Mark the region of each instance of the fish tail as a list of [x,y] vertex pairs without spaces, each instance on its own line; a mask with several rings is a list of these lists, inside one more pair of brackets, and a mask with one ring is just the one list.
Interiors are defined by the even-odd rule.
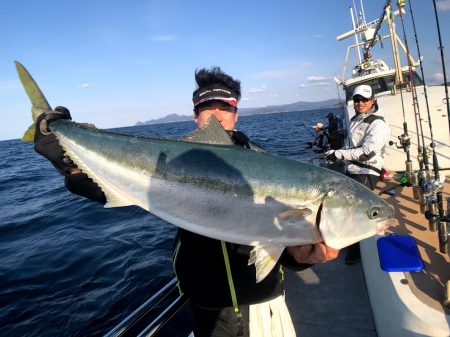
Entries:
[[[14,61],[20,80],[31,102],[32,106],[31,110],[32,114],[32,118],[35,123],[38,117],[42,113],[47,110],[52,110],[48,102],[40,89],[37,84],[27,70],[22,64],[17,61]],[[26,131],[20,140],[27,142],[34,140],[35,130],[35,124],[33,123]]]

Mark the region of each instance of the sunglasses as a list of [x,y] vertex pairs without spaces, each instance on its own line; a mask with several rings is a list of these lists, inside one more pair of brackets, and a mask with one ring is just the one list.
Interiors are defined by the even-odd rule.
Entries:
[[365,103],[369,101],[371,99],[369,99],[362,97],[356,97],[358,98],[353,98],[353,102],[356,103],[362,102]]

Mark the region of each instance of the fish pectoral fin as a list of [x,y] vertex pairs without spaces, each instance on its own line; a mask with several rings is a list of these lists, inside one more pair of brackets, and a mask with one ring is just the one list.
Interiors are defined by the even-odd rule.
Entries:
[[256,282],[259,283],[269,274],[276,264],[283,252],[286,247],[280,246],[255,246],[253,250],[251,251],[249,260],[248,265],[254,264],[256,269]]
[[309,221],[305,221],[307,217],[311,216],[314,212],[308,208],[302,208],[300,209],[289,209],[279,213],[274,219],[274,223],[281,231],[285,226],[293,225],[297,226],[300,224],[304,224],[309,227],[315,225]]

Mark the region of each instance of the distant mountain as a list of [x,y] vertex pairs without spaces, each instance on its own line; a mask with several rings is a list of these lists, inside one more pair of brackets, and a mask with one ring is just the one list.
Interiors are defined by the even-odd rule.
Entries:
[[[296,111],[311,110],[329,108],[336,108],[340,107],[338,99],[331,99],[322,101],[314,102],[308,102],[300,101],[293,103],[287,104],[253,108],[239,108],[239,115],[244,116],[262,114],[266,114],[283,112]],[[136,126],[140,125],[157,124],[169,123],[183,121],[189,121],[193,119],[192,115],[179,115],[175,113],[158,119],[154,119],[142,122],[138,122],[135,124]]]
[[189,116],[185,115],[179,115],[175,113],[174,114],[170,114],[164,117],[158,119],[154,119],[142,122],[138,122],[135,124],[136,126],[140,125],[159,124],[169,123],[183,121],[188,121],[193,119],[192,115]]
[[311,110],[327,108],[334,108],[339,107],[339,99],[330,99],[322,101],[314,102],[308,102],[300,101],[293,103],[281,105],[261,107],[257,108],[239,108],[239,114],[240,116],[260,114],[265,114],[281,112]]

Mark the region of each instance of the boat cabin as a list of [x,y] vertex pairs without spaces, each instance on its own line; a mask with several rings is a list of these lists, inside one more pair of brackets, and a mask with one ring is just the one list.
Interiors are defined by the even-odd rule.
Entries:
[[[353,70],[353,74],[352,78],[347,80],[343,83],[343,87],[346,97],[346,101],[351,100],[352,94],[356,86],[362,85],[363,84],[371,86],[375,95],[385,92],[389,92],[394,95],[400,88],[409,90],[410,82],[410,73],[408,67],[402,67],[402,72],[404,81],[401,85],[394,88],[395,80],[395,69],[391,68],[387,68],[386,64],[380,60],[376,60],[374,61],[368,61],[356,66]],[[415,87],[423,86],[423,81],[416,71],[413,71]],[[371,65],[365,68],[364,66],[367,62],[371,62]]]

